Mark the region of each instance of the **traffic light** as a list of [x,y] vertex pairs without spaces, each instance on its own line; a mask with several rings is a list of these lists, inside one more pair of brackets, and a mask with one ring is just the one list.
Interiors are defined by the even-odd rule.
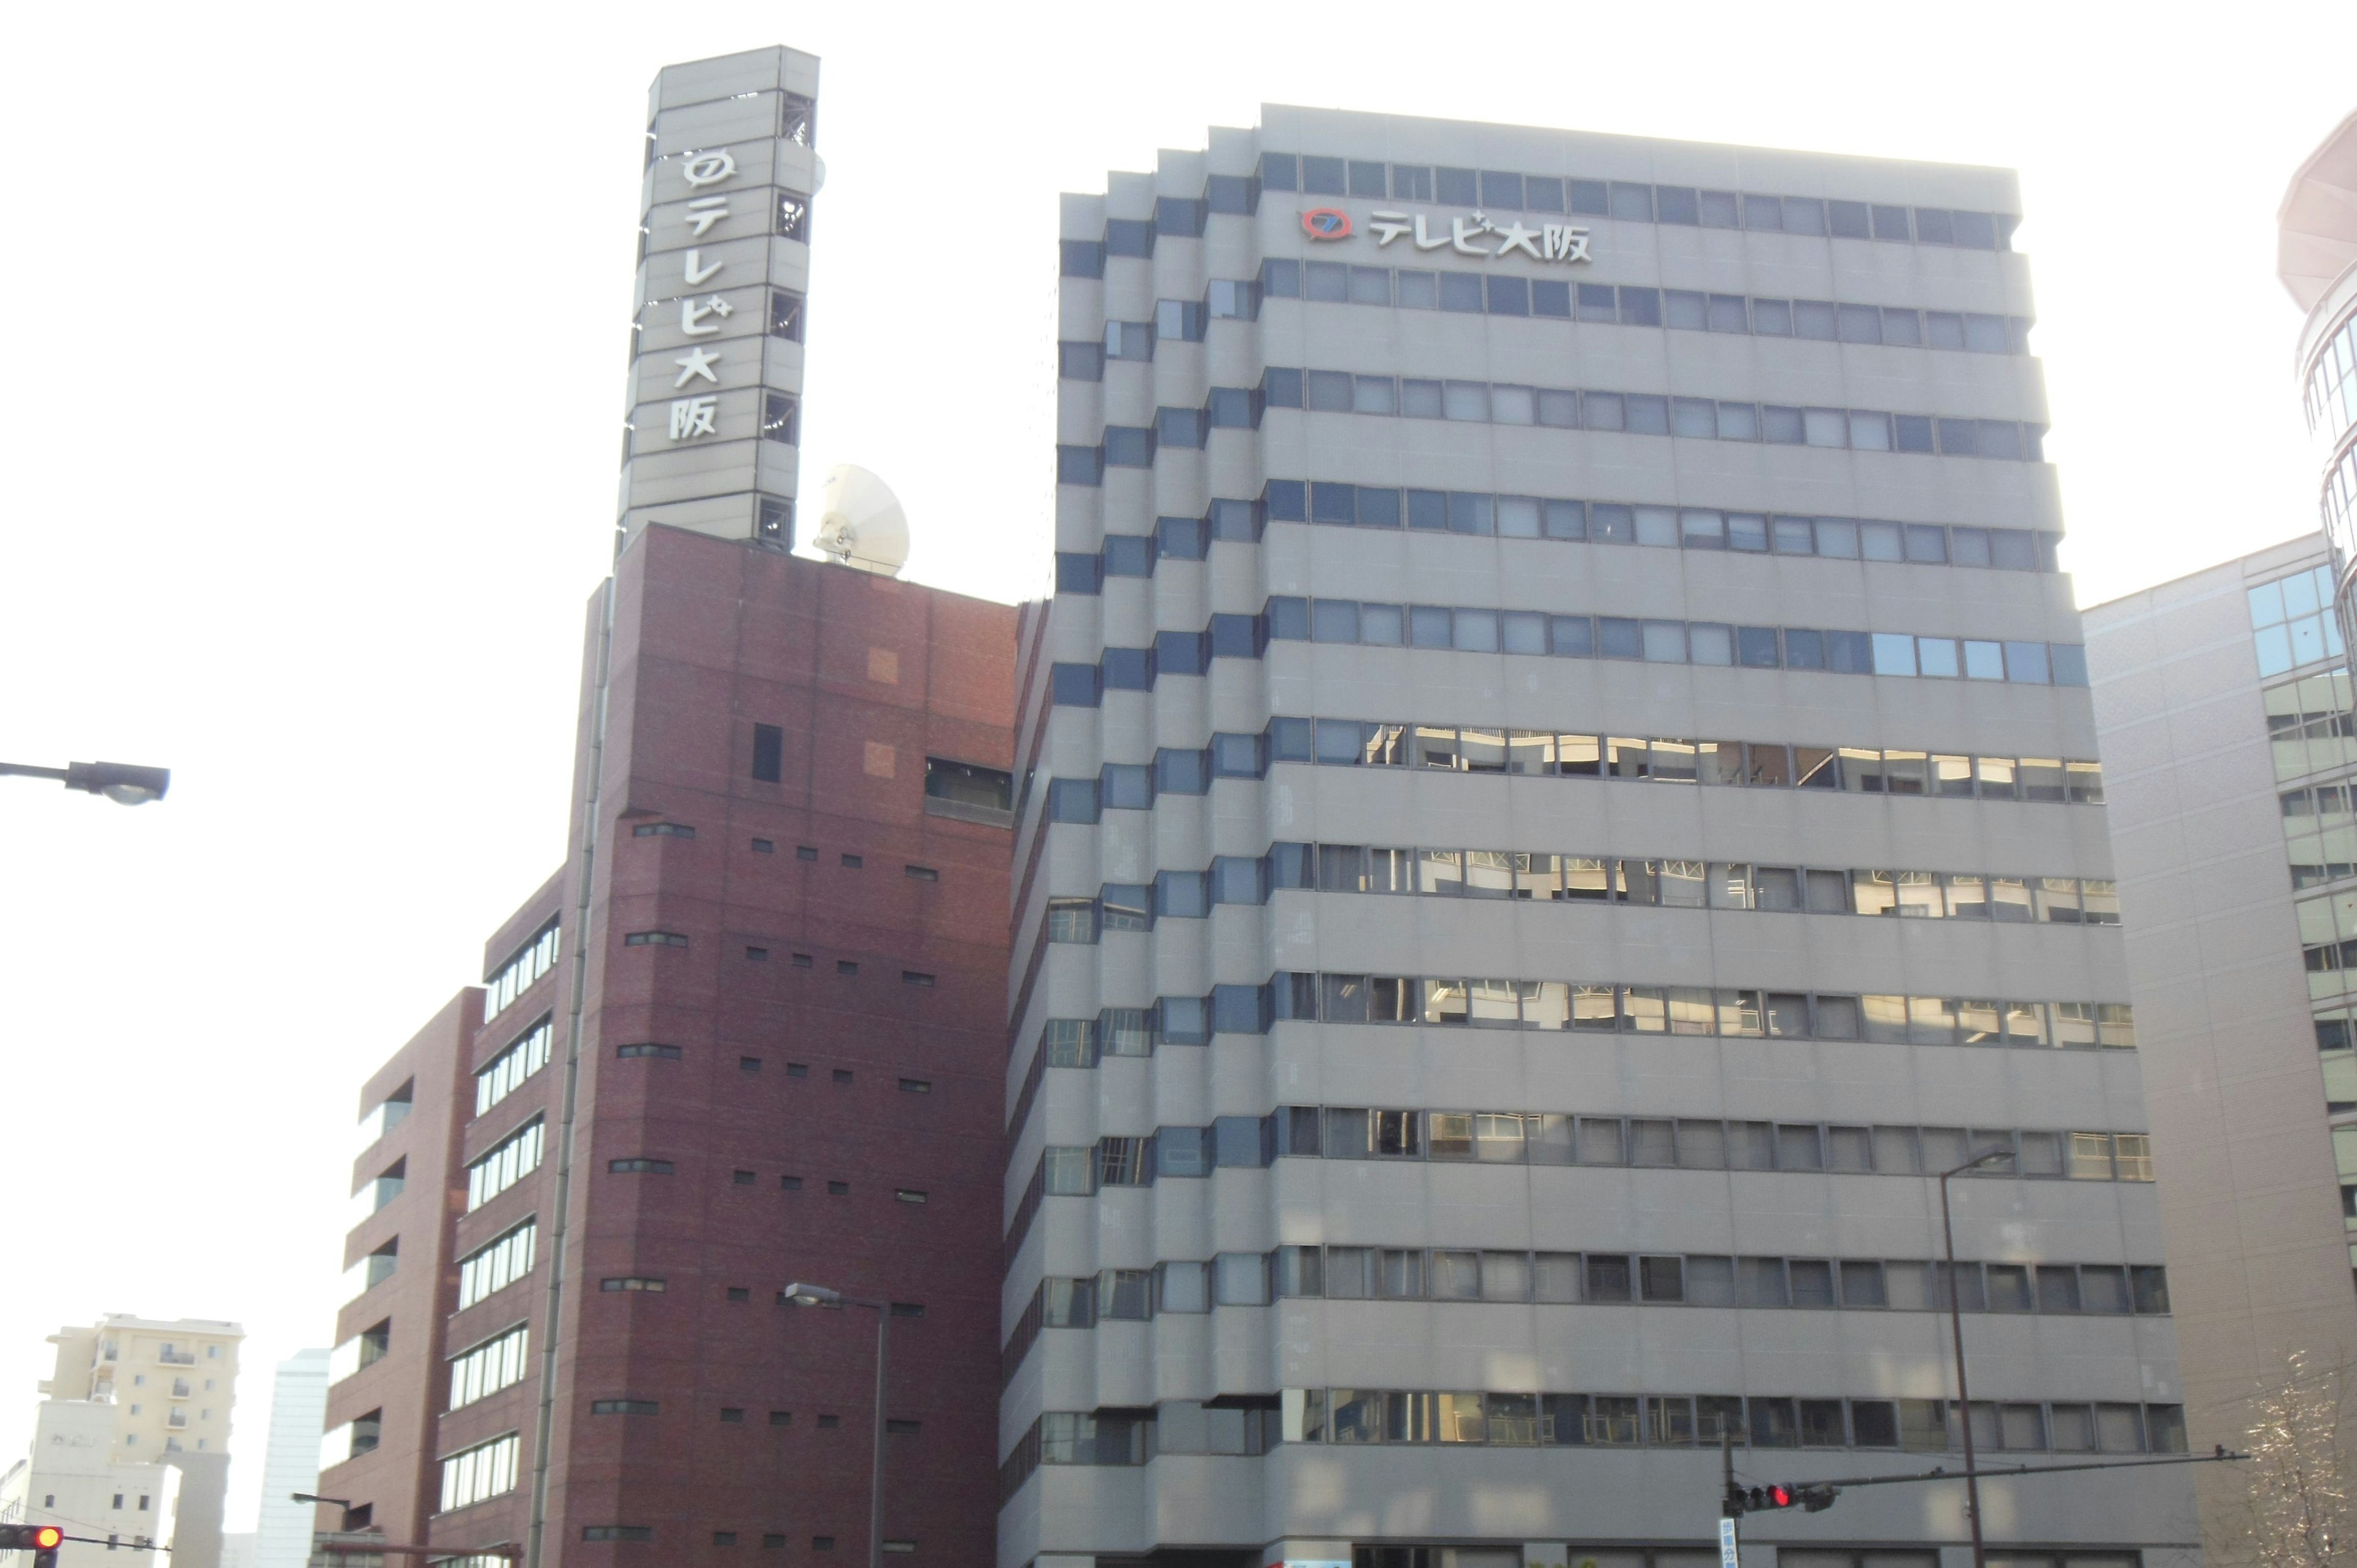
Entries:
[[0,1524],[0,1551],[20,1551],[54,1552],[64,1541],[61,1528],[54,1525]]
[[1800,1505],[1806,1511],[1822,1511],[1833,1506],[1839,1489],[1833,1486],[1823,1484],[1798,1487],[1772,1485],[1746,1488],[1729,1486],[1723,1505],[1725,1517],[1738,1518],[1748,1512],[1780,1510]]

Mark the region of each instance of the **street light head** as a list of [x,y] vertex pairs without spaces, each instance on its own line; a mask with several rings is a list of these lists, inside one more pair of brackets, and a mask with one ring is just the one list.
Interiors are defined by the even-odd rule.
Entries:
[[839,1292],[826,1287],[795,1282],[788,1286],[786,1292],[788,1299],[795,1305],[807,1306],[839,1305],[842,1299]]
[[169,789],[170,772],[166,768],[102,762],[93,763],[70,763],[65,781],[68,788],[102,795],[121,804],[136,805],[163,798]]
[[1969,1170],[2004,1161],[2012,1161],[2015,1157],[2014,1151],[2010,1147],[1994,1146],[1982,1152],[1970,1160],[1964,1168]]
[[298,1492],[290,1494],[290,1500],[302,1504],[322,1504],[337,1506],[349,1509],[351,1506],[349,1499],[318,1496]]

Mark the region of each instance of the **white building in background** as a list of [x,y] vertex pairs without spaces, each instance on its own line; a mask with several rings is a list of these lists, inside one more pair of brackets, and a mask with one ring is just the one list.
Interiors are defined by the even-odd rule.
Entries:
[[[87,1498],[72,1506],[87,1516],[66,1520],[78,1533],[144,1535],[172,1546],[172,1568],[219,1568],[238,1350],[244,1332],[235,1322],[198,1319],[150,1320],[135,1315],[109,1314],[89,1326],[67,1326],[48,1337],[58,1348],[53,1376],[38,1386],[46,1397],[24,1486],[30,1521],[40,1522],[48,1496]],[[77,1469],[51,1477],[57,1465],[84,1466],[92,1455],[108,1469],[94,1479]],[[162,1509],[167,1493],[172,1500],[167,1519],[143,1518],[136,1499],[148,1497],[152,1513]],[[165,1466],[177,1475],[169,1487],[157,1484],[153,1474]],[[124,1568],[120,1552],[107,1561]]]
[[226,1533],[221,1536],[220,1568],[254,1568],[258,1537],[255,1531]]
[[38,1406],[31,1455],[19,1461],[0,1480],[0,1520],[61,1526],[70,1536],[120,1540],[120,1549],[70,1540],[59,1550],[59,1568],[175,1568],[178,1557],[159,1549],[174,1541],[185,1472],[158,1456],[143,1462],[122,1458],[114,1412],[103,1402],[49,1400]]
[[[328,1382],[329,1351],[307,1348],[279,1363],[275,1370],[261,1483],[262,1494],[253,1555],[244,1568],[302,1568],[311,1553],[314,1507],[291,1501],[292,1494],[310,1492],[316,1487]],[[225,1554],[222,1568],[234,1568]]]

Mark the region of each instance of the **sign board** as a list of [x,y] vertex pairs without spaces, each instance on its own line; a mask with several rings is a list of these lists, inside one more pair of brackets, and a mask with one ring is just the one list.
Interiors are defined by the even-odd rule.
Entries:
[[1739,1568],[1737,1520],[1722,1516],[1718,1522],[1718,1538],[1721,1568]]

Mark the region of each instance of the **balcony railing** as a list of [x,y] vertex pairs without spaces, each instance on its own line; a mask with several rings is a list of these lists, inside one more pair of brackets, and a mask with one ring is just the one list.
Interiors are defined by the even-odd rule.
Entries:
[[193,1351],[182,1350],[171,1346],[166,1346],[159,1351],[158,1359],[163,1364],[179,1366],[194,1366],[197,1359]]

